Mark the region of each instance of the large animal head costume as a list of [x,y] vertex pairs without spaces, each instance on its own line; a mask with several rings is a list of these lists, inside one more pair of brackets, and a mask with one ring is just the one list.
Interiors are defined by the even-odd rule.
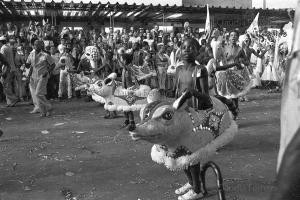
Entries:
[[85,54],[84,54],[86,58],[90,61],[91,66],[93,69],[97,68],[97,62],[99,58],[100,54],[100,53],[97,47],[93,46],[87,46],[85,50]]
[[134,131],[130,133],[133,140],[144,140],[149,142],[155,144],[152,149],[151,156],[154,161],[160,164],[164,164],[169,170],[180,170],[185,169],[189,166],[197,163],[207,161],[210,155],[214,154],[217,149],[229,143],[237,132],[237,126],[226,106],[217,99],[212,97],[212,99],[214,106],[212,110],[205,111],[203,110],[197,111],[192,108],[187,106],[185,96],[184,94],[173,103],[160,101],[157,101],[147,104],[145,108],[141,110],[140,114],[141,120]]

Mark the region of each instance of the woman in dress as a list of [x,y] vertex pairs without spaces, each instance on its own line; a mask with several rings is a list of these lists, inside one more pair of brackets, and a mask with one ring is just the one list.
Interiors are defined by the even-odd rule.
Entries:
[[[245,56],[243,60],[243,64],[245,65],[245,71],[247,70],[249,71],[245,73],[249,73],[250,76],[249,69],[251,57],[253,55],[260,59],[264,59],[263,58],[265,54],[269,49],[267,46],[267,49],[259,53],[252,48],[250,47],[251,43],[251,39],[249,35],[242,35],[244,36],[240,37],[240,44],[242,48],[243,52]],[[241,97],[240,96],[241,101],[249,101],[246,95]],[[257,78],[256,79],[257,81]]]
[[[218,94],[226,98],[231,99],[238,109],[238,98],[246,94],[250,90],[251,86],[251,80],[247,72],[246,68],[242,67],[241,63],[246,57],[244,52],[240,46],[237,43],[239,37],[239,33],[237,31],[233,31],[230,33],[229,44],[225,46],[220,54],[221,61],[223,65],[218,67],[217,70],[218,72],[216,73],[217,83],[216,85]],[[233,68],[231,67],[236,66]]]
[[279,81],[280,80],[278,75],[277,68],[279,64],[278,55],[278,47],[272,42],[269,50],[266,55],[266,66],[263,73],[261,77],[261,79],[264,83],[265,87],[269,88],[269,92],[271,92],[273,87],[275,86],[277,89]]

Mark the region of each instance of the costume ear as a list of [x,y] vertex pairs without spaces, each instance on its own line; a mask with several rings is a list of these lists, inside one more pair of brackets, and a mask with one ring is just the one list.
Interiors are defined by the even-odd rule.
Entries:
[[179,109],[185,104],[186,100],[190,98],[188,94],[187,96],[187,92],[184,92],[179,98],[175,100],[172,106],[177,110]]

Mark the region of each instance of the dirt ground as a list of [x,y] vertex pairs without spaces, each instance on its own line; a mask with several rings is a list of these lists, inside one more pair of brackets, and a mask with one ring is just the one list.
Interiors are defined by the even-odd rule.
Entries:
[[[0,140],[0,200],[64,200],[68,194],[78,200],[177,200],[174,190],[187,181],[183,173],[171,173],[164,167],[156,164],[151,160],[150,151],[152,145],[141,141],[135,142],[123,131],[119,127],[123,122],[123,116],[113,120],[103,120],[104,110],[102,106],[94,102],[85,103],[82,99],[69,102],[53,102],[55,110],[52,116],[48,118],[41,118],[37,115],[28,114],[33,107],[25,104],[12,108],[6,108],[0,104],[0,126],[4,133]],[[241,103],[241,113],[238,120],[239,132],[234,141],[219,152],[213,159],[220,167],[224,180],[224,186],[227,200],[267,200],[274,184],[277,153],[279,148],[279,129],[280,97],[276,97],[255,99],[250,102]],[[204,199],[217,200],[215,178],[211,172],[207,176],[210,196]],[[253,91],[258,94],[264,91]]]

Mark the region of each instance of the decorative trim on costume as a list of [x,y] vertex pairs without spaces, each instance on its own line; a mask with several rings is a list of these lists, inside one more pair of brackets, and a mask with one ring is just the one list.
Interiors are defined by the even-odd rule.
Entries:
[[231,99],[238,98],[247,94],[250,90],[251,89],[253,84],[253,80],[250,80],[250,81],[247,87],[242,91],[237,94],[225,95],[223,95],[219,90],[218,92],[220,95],[228,99]]
[[164,147],[160,145],[153,145],[151,152],[151,157],[153,161],[159,164],[164,164],[169,170],[174,171],[180,171],[188,168],[188,167],[200,162],[207,162],[210,156],[211,157],[215,153],[217,149],[222,147],[231,142],[238,131],[238,127],[235,121],[231,119],[231,124],[221,135],[216,138],[204,147],[198,150],[193,153],[181,156],[177,158],[173,158],[173,157],[168,155],[170,154]]

